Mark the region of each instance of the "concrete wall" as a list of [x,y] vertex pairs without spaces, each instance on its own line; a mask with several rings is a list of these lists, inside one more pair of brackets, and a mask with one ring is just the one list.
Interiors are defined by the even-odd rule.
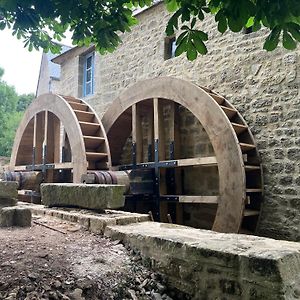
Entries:
[[[96,54],[95,85],[95,95],[87,99],[101,117],[110,103],[125,89],[140,80],[160,76],[173,76],[197,83],[213,89],[222,94],[236,106],[248,123],[256,139],[263,163],[265,186],[265,197],[259,230],[259,234],[285,239],[300,240],[300,146],[299,127],[300,123],[299,92],[299,50],[291,52],[280,48],[270,53],[263,50],[262,46],[265,36],[265,32],[253,33],[248,35],[227,33],[221,36],[216,30],[216,25],[211,19],[203,22],[202,28],[208,32],[210,39],[208,43],[209,53],[190,63],[184,56],[164,61],[164,50],[165,28],[169,15],[160,4],[138,15],[139,23],[131,32],[123,36],[123,43],[114,53],[101,57]],[[60,93],[81,96],[79,71],[80,67],[79,58],[75,57],[62,65],[62,72]]]

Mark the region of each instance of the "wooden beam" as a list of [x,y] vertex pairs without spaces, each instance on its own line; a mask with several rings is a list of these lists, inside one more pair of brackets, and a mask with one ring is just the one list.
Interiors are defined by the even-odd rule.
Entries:
[[45,112],[41,112],[36,115],[36,123],[35,150],[35,163],[37,164],[41,164],[42,162],[43,143],[44,137],[44,132],[45,122],[44,124],[45,118]]
[[53,114],[49,112],[48,113],[48,120],[47,141],[47,163],[53,163],[51,162],[58,163],[60,160],[60,122],[58,118]]
[[199,157],[195,158],[181,159],[177,160],[177,165],[178,167],[195,166],[217,166],[217,160],[215,156],[211,156],[209,157]]
[[[165,160],[166,157],[165,152],[165,139],[163,121],[163,107],[161,102],[158,98],[154,98],[153,102],[154,118],[154,136],[155,142],[158,142],[158,149],[154,150],[159,152],[155,154],[157,156],[158,153],[158,161]],[[162,194],[163,195],[167,193],[166,182],[165,178],[166,170],[162,169],[157,171],[160,172],[159,177],[160,178],[159,183],[159,189],[160,195]],[[168,212],[168,204],[165,202],[160,202],[160,221],[163,222],[168,222],[167,216]]]
[[[53,169],[72,169],[74,166],[75,165],[71,162],[67,162],[63,163],[58,163],[50,164],[46,164],[46,166],[49,165],[53,166]],[[30,165],[19,165],[14,167],[14,171],[27,171],[29,166]]]
[[[173,157],[172,156],[170,152],[170,159],[172,159],[176,158],[176,159],[180,158],[180,153],[181,141],[179,129],[179,106],[176,102],[171,102],[170,105],[170,141],[173,142],[173,152],[174,150]],[[174,169],[175,191],[176,194],[182,194],[183,187],[182,186],[182,174],[180,169]],[[176,203],[176,223],[178,224],[182,224],[184,223],[183,218],[183,204],[181,203]]]
[[218,204],[219,200],[219,196],[187,196],[183,195],[185,196],[178,196],[179,198],[179,202],[182,203],[186,203],[209,204]]
[[137,104],[133,104],[132,109],[132,141],[135,145],[136,149],[136,163],[141,163],[143,160],[143,144],[142,131],[142,127],[141,116],[139,111],[139,107]]
[[149,152],[148,155],[148,162],[153,161],[154,161],[154,114],[153,107],[148,111],[147,118],[148,122],[147,139],[148,148],[147,151],[151,148],[151,159],[149,159]]

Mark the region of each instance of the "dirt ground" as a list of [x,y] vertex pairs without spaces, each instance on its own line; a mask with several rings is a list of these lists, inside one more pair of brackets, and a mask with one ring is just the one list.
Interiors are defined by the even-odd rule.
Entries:
[[[76,225],[55,218],[35,217],[32,228],[18,228],[0,229],[0,299],[24,299],[28,300],[39,299],[61,299],[65,300],[100,299],[152,299],[156,300],[187,299],[185,295],[181,294],[176,291],[168,290],[165,282],[161,275],[155,273],[142,264],[140,256],[122,245],[117,241],[112,241],[85,231]],[[47,225],[59,231],[55,231],[39,224]]]

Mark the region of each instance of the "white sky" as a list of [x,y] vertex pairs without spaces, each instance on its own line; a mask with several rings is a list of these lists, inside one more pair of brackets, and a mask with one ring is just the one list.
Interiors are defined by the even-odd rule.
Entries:
[[23,47],[23,42],[12,35],[10,30],[0,30],[0,67],[4,69],[5,73],[3,79],[9,84],[15,86],[16,90],[19,94],[26,93],[35,93],[36,89],[42,53],[42,51],[38,52],[39,51],[34,50],[30,52]]
[[[5,73],[3,79],[5,81],[10,85],[15,86],[16,90],[19,94],[28,93],[34,93],[35,95],[36,90],[42,54],[42,50],[38,51],[34,50],[30,53],[27,48],[24,48],[22,40],[18,40],[16,36],[12,36],[11,31],[7,29],[4,30],[0,30],[0,67],[4,69]],[[68,33],[66,41],[62,41],[64,44],[71,45],[70,36]]]

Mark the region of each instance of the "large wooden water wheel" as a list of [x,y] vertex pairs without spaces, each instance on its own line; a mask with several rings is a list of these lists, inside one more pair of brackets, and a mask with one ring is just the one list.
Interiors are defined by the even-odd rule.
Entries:
[[80,182],[81,176],[89,170],[100,169],[105,170],[110,168],[111,162],[108,142],[102,124],[100,120],[92,108],[84,101],[73,97],[61,96],[54,94],[46,94],[36,98],[26,111],[24,116],[17,131],[13,147],[10,164],[11,171],[42,171],[45,182]]
[[[135,84],[120,95],[109,108],[102,120],[110,145],[113,169],[122,170],[132,170],[133,177],[132,194],[127,196],[127,201],[135,200],[135,208],[142,207],[147,202],[151,193],[151,179],[149,184],[149,179],[152,175],[153,189],[151,197],[156,206],[156,218],[164,221],[171,218],[173,222],[186,224],[185,206],[192,205],[195,211],[198,206],[201,217],[201,210],[207,211],[211,206],[214,213],[212,222],[208,222],[213,230],[221,232],[232,232],[255,231],[259,216],[263,190],[261,163],[255,142],[249,128],[241,115],[225,98],[210,90],[185,81],[168,77],[148,80]],[[188,111],[206,133],[212,147],[212,155],[181,155],[189,142],[185,137],[186,129],[180,129],[181,111]],[[200,194],[188,193],[190,182],[195,186],[202,186],[201,178],[206,174],[211,174],[213,169],[217,171],[217,194],[203,192]],[[126,153],[130,152],[130,163],[125,159]],[[196,146],[197,134],[193,141]],[[189,177],[189,182],[183,177]],[[198,173],[192,173],[197,169]]]

